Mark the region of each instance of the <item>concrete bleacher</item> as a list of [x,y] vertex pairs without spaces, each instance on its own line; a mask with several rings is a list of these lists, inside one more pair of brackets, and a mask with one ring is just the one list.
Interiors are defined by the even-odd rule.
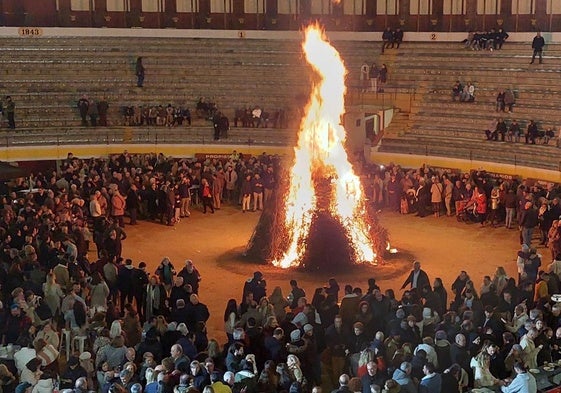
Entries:
[[[312,72],[305,62],[299,40],[253,40],[199,38],[61,37],[44,37],[31,40],[22,40],[18,38],[5,38],[0,45],[0,65],[3,76],[0,85],[4,94],[10,94],[16,103],[16,135],[25,132],[30,139],[30,131],[39,130],[45,135],[49,135],[49,130],[68,131],[82,129],[76,103],[83,93],[97,101],[104,97],[109,103],[109,124],[114,134],[122,134],[121,128],[123,123],[122,108],[129,105],[183,105],[191,109],[197,131],[185,132],[185,138],[196,138],[197,133],[212,135],[211,124],[203,119],[196,119],[195,104],[200,97],[207,97],[216,103],[219,109],[232,119],[235,109],[260,105],[267,113],[283,109],[293,135],[299,122],[297,114],[302,101],[310,93]],[[340,51],[351,73],[350,78],[356,78],[353,74],[365,59],[365,54],[374,52],[374,42],[342,41],[333,43]],[[262,133],[278,139],[270,143],[288,143],[284,132],[262,132],[240,129],[238,139],[257,140]],[[143,56],[146,70],[144,88],[136,88],[135,63],[137,56]]]
[[[544,64],[529,64],[532,50],[528,44],[507,42],[500,51],[475,51],[464,49],[462,43],[406,43],[398,52],[394,51],[387,60],[391,61],[390,76],[387,88],[412,88],[416,92],[409,115],[409,121],[399,128],[385,134],[379,151],[410,154],[443,156],[455,158],[489,161],[559,170],[559,150],[556,146],[556,141],[551,141],[549,146],[538,146],[487,141],[484,134],[492,120],[501,117],[509,124],[511,119],[517,119],[524,131],[530,119],[536,120],[542,131],[545,127],[554,126],[558,135],[561,122],[561,113],[558,109],[558,97],[561,90],[559,83],[561,72],[556,65],[561,57],[561,45],[548,45],[544,52]],[[475,86],[476,101],[472,103],[451,102],[451,87],[457,78],[463,83],[472,82]],[[516,94],[516,104],[512,113],[495,112],[496,95],[501,88],[511,88]]]

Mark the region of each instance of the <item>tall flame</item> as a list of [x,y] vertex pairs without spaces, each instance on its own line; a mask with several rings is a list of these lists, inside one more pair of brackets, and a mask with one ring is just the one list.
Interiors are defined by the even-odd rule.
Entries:
[[301,122],[293,166],[290,172],[289,187],[285,202],[285,226],[288,237],[288,246],[282,257],[272,262],[275,265],[284,268],[298,265],[305,253],[307,240],[314,213],[317,209],[317,198],[313,185],[316,178],[331,179],[331,193],[329,213],[341,223],[354,250],[357,262],[375,262],[376,256],[370,236],[370,227],[366,220],[366,207],[364,203],[364,192],[359,178],[354,172],[344,147],[346,131],[339,121],[344,113],[345,80],[346,70],[340,55],[329,43],[319,25],[311,25],[305,29],[305,40],[302,45],[307,61],[319,76],[319,82],[313,86],[306,113]]

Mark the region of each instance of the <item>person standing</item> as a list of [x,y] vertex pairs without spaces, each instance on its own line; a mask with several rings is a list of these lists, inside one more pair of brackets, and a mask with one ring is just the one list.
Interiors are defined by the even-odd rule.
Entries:
[[145,68],[143,65],[143,59],[142,57],[138,57],[136,63],[136,68],[135,72],[137,77],[137,87],[143,87],[143,85],[145,74]]
[[130,218],[130,225],[137,225],[137,216],[140,205],[140,197],[137,186],[133,183],[130,187],[127,193],[126,204],[126,209],[128,210]]
[[360,68],[360,79],[361,91],[366,93],[367,89],[368,82],[369,76],[369,66],[365,59]]
[[15,129],[15,118],[14,120],[15,112],[15,104],[12,99],[10,95],[6,96],[6,104],[5,104],[3,109],[6,114],[7,119],[8,121],[8,125],[10,129]]
[[120,193],[118,187],[115,187],[111,198],[112,216],[121,228],[124,228],[125,224],[124,223],[124,216],[126,205],[126,201],[124,197]]
[[201,196],[203,207],[203,213],[206,214],[207,207],[210,208],[212,214],[214,214],[214,208],[213,203],[212,190],[211,186],[206,178],[201,179]]
[[90,122],[92,127],[96,127],[97,125],[98,111],[97,105],[93,99],[90,99],[89,102],[88,110],[88,114],[90,118]]
[[370,87],[370,91],[375,92],[377,91],[377,84],[379,75],[379,71],[377,66],[374,62],[372,64],[369,71]]
[[98,101],[97,106],[99,117],[99,125],[102,126],[106,127],[108,125],[107,121],[107,117],[109,105],[105,97]]
[[454,186],[451,180],[447,177],[445,177],[444,180],[443,185],[444,183],[444,189],[443,194],[445,207],[447,216],[452,216],[452,212],[451,207],[453,190]]
[[384,86],[387,81],[387,77],[388,71],[386,64],[382,64],[382,66],[379,71],[379,87],[378,92],[384,92]]
[[81,125],[84,126],[88,126],[87,115],[88,115],[89,101],[86,95],[84,95],[77,101],[77,106],[79,110],[81,119]]
[[242,184],[241,190],[242,202],[242,212],[245,213],[245,212],[250,210],[250,206],[252,191],[252,178],[251,174],[247,174],[245,179]]
[[254,212],[258,210],[263,210],[263,195],[264,191],[263,182],[260,177],[259,173],[255,173],[252,183],[253,199],[253,210]]
[[273,195],[274,190],[275,186],[275,176],[273,172],[273,168],[272,166],[268,166],[266,172],[265,172],[263,177],[264,193],[264,204],[267,205],[270,201]]
[[431,194],[431,202],[432,204],[434,217],[437,218],[440,216],[440,212],[441,208],[443,192],[443,185],[436,176],[433,183],[432,183],[430,192]]
[[178,189],[179,195],[181,199],[180,218],[186,217],[190,217],[190,212],[189,208],[191,200],[190,190],[191,184],[189,176],[184,176],[181,180]]
[[533,64],[535,60],[536,55],[540,56],[539,57],[539,63],[542,64],[543,62],[542,56],[543,48],[545,45],[545,41],[541,34],[542,33],[538,31],[532,42],[533,53],[532,58],[530,64]]
[[522,240],[523,244],[525,244],[529,247],[531,247],[531,242],[533,234],[534,229],[538,223],[538,211],[534,207],[532,201],[526,201],[524,206],[524,210],[521,212],[519,224],[521,229]]

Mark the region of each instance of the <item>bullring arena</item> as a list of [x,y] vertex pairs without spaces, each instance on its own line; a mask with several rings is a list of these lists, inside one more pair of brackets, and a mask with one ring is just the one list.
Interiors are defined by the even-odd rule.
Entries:
[[[72,160],[67,159],[69,152],[80,159],[157,153],[183,162],[161,178],[181,175],[187,166],[202,176],[194,162],[218,170],[214,160],[228,161],[233,151],[258,159],[268,154],[283,158],[283,170],[289,167],[310,94],[318,77],[304,60],[302,27],[318,19],[330,43],[340,54],[346,68],[345,114],[340,120],[347,133],[346,150],[369,192],[364,198],[372,203],[373,171],[397,165],[406,170],[430,167],[426,174],[453,178],[483,170],[491,182],[528,186],[528,193],[517,195],[518,221],[526,199],[540,209],[543,196],[552,207],[561,182],[559,88],[559,59],[561,55],[561,11],[555,1],[484,1],[413,0],[313,1],[238,1],[222,2],[209,0],[168,2],[132,1],[103,1],[96,7],[86,1],[61,0],[38,11],[30,2],[0,1],[2,19],[0,53],[3,114],[0,133],[0,160],[18,165],[25,176],[19,180],[5,174],[2,179],[25,187],[18,196],[33,195],[36,172],[58,171],[58,181]],[[446,215],[443,202],[440,216],[405,214],[389,208],[387,195],[374,210],[396,253],[386,254],[377,265],[355,265],[343,271],[284,269],[244,258],[245,249],[256,228],[262,212],[243,212],[238,201],[225,203],[212,214],[204,214],[198,186],[191,191],[191,216],[166,224],[142,217],[132,226],[127,209],[122,257],[132,259],[134,267],[145,261],[148,273],[152,275],[166,256],[179,272],[187,259],[192,260],[201,277],[198,299],[208,307],[207,336],[225,345],[224,312],[228,299],[243,300],[244,283],[258,271],[264,275],[268,295],[279,285],[287,296],[293,279],[306,291],[308,303],[316,290],[335,276],[342,290],[346,284],[366,290],[368,278],[375,278],[382,291],[393,289],[399,301],[414,261],[419,260],[431,283],[439,276],[453,301],[452,284],[462,270],[468,272],[478,293],[484,276],[492,277],[499,266],[518,282],[517,257],[522,242],[517,220],[511,229],[505,228],[504,216],[484,226]],[[485,32],[507,30],[502,47],[464,44],[469,31]],[[515,118],[521,127],[521,136],[488,141],[485,130],[494,131],[498,117],[510,126]],[[383,50],[382,31],[385,26],[406,31],[401,45]],[[547,270],[553,256],[536,228],[531,244],[543,258],[540,270]],[[524,367],[534,370],[540,392],[556,385],[541,367],[528,357]],[[456,81],[475,86],[474,100],[452,100],[452,87]],[[73,330],[75,319],[57,313],[59,329],[70,337],[81,337],[83,326]],[[497,111],[497,94],[504,89],[512,92],[515,102],[512,111]],[[543,62],[530,63],[537,30],[544,36]],[[544,320],[559,322],[549,313],[554,304],[548,292],[546,298],[536,299]],[[60,343],[61,371],[80,346]],[[322,368],[322,381],[311,379],[326,390],[337,389],[337,379]],[[545,363],[561,360],[555,336],[546,341],[552,353]],[[500,374],[487,386],[497,390],[517,375]],[[369,76],[373,65],[388,67],[387,80]],[[526,128],[533,119],[540,130],[525,143]],[[80,190],[73,196],[84,200],[83,209],[87,217],[90,194]],[[91,263],[99,259],[93,240],[86,255]],[[6,95],[15,103],[15,126],[8,121],[10,106]],[[89,332],[80,349],[92,351],[94,339]],[[222,116],[230,121],[228,130],[215,129]],[[4,293],[3,308],[10,311],[14,300]],[[90,109],[81,114],[78,101],[87,99]],[[104,391],[98,380],[86,389]],[[472,348],[474,358],[482,347],[479,343]],[[61,190],[66,186],[58,182],[49,188]],[[298,393],[311,391],[312,386],[299,387]],[[51,376],[58,390],[61,377]],[[123,382],[128,392],[139,393],[130,386]],[[142,61],[142,81],[139,75],[139,57]],[[88,174],[76,171],[77,179]],[[9,270],[13,260],[4,260]],[[249,9],[254,2],[258,13]],[[474,175],[474,184],[483,187]]]

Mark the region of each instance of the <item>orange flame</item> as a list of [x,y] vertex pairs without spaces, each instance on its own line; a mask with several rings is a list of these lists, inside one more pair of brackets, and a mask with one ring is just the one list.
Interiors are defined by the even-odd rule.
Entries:
[[346,91],[345,82],[346,69],[338,52],[328,42],[321,28],[317,25],[311,25],[305,29],[305,40],[302,45],[307,61],[321,78],[313,88],[305,115],[301,122],[297,145],[295,151],[294,163],[290,173],[289,189],[285,201],[285,226],[288,236],[288,246],[282,257],[272,262],[276,266],[286,268],[298,265],[306,250],[306,243],[314,212],[317,208],[317,199],[313,186],[313,177],[320,175],[325,178],[331,178],[331,205],[329,209],[332,216],[338,219],[347,232],[347,236],[356,254],[357,262],[375,262],[376,256],[370,236],[370,227],[366,220],[366,207],[364,203],[364,192],[359,178],[354,172],[344,147],[346,132],[339,120],[345,111],[344,98]]

